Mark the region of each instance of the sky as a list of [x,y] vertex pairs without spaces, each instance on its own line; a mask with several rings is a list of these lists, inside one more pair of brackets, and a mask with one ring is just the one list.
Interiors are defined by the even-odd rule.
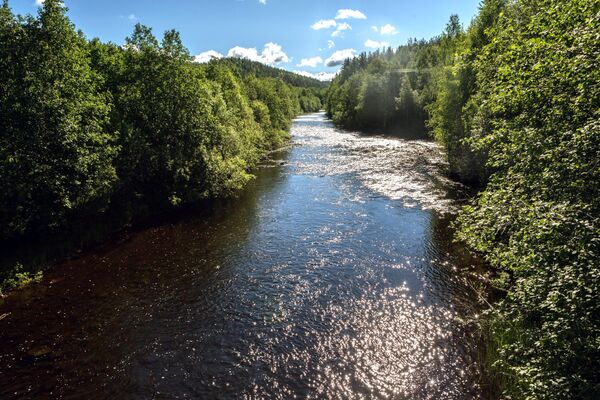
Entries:
[[[480,0],[100,0],[64,0],[70,19],[90,39],[95,37],[120,44],[130,35],[136,22],[149,26],[159,38],[167,29],[176,29],[181,33],[184,43],[199,63],[221,56],[245,57],[281,68],[324,79],[330,78],[339,70],[341,62],[349,56],[387,46],[397,47],[413,37],[429,39],[442,31],[451,14],[457,14],[466,26],[476,14]],[[9,0],[9,4],[16,14],[35,14],[43,0]]]

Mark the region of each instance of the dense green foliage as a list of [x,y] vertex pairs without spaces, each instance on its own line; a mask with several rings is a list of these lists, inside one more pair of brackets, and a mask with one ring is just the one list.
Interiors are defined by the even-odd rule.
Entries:
[[[497,13],[486,12],[481,14],[466,34],[457,16],[452,16],[444,32],[430,41],[410,39],[406,45],[369,54],[364,53],[353,59],[345,61],[340,73],[332,83],[327,94],[326,103],[327,112],[336,124],[349,129],[380,130],[406,137],[427,137],[428,129],[445,148],[449,163],[451,174],[460,180],[480,185],[488,178],[483,154],[471,148],[462,140],[469,136],[475,103],[468,101],[475,85],[472,63],[477,53],[477,49],[482,47],[486,40],[483,31],[492,24]],[[462,49],[472,42],[470,54],[461,55]]]
[[[234,60],[204,65],[195,64],[175,31],[167,31],[160,42],[147,27],[138,25],[124,47],[85,39],[70,22],[60,0],[46,0],[37,17],[13,15],[6,0],[0,10],[0,181],[0,239],[7,239],[38,232],[48,232],[74,219],[97,214],[113,207],[126,208],[133,217],[142,212],[192,203],[202,199],[231,195],[252,179],[251,170],[264,155],[284,142],[292,119],[302,111],[313,111],[320,108],[320,82],[288,73],[273,74],[277,69]],[[283,80],[305,86],[295,88]]]
[[537,399],[592,399],[600,396],[600,208],[600,3],[586,0],[538,0],[508,3],[491,34],[493,38],[474,62],[478,88],[473,97],[479,106],[471,133],[473,146],[488,153],[488,165],[494,172],[486,189],[475,204],[461,216],[461,237],[475,249],[483,253],[493,265],[510,274],[510,292],[494,313],[493,335],[497,340],[499,358],[495,366],[509,377],[508,394],[518,398]]
[[453,15],[445,32],[441,35],[428,41],[422,40],[410,39],[407,44],[394,50],[390,48],[382,52],[378,51],[369,54],[363,53],[354,59],[345,61],[340,73],[332,83],[327,98],[327,111],[336,123],[347,128],[370,129],[381,129],[391,131],[400,131],[406,135],[424,135],[427,115],[426,109],[435,99],[437,91],[436,84],[441,79],[435,79],[446,67],[453,64],[459,38],[464,35],[457,17]]
[[303,76],[284,70],[266,65],[252,60],[236,58],[224,58],[211,61],[211,64],[216,64],[225,66],[233,71],[236,75],[242,79],[248,76],[259,78],[273,78],[271,79],[261,79],[262,82],[269,82],[283,81],[289,86],[293,87],[298,98],[301,111],[307,113],[321,111],[323,100],[327,91],[328,83],[323,82],[315,79]]
[[323,99],[326,91],[322,89],[318,90],[313,88],[297,88],[297,95],[299,100],[299,104],[302,111],[307,113],[312,112],[317,112],[321,110],[323,105]]
[[24,271],[24,266],[18,262],[3,278],[0,282],[0,297],[4,295],[4,291],[5,292],[25,287],[31,284],[41,282],[43,275],[43,271],[32,272],[28,271]]
[[[252,179],[251,170],[266,153],[285,142],[292,118],[300,112],[316,111],[324,105],[336,124],[351,129],[395,131],[407,136],[422,136],[428,130],[446,151],[452,175],[482,187],[481,195],[459,216],[459,237],[491,262],[507,295],[490,310],[486,323],[491,336],[491,365],[507,398],[540,399],[592,399],[600,397],[600,134],[600,3],[595,0],[484,0],[478,15],[466,30],[454,15],[441,35],[428,41],[411,40],[404,46],[347,60],[325,96],[323,83],[246,60],[226,59],[203,65],[193,64],[176,31],[167,31],[160,42],[147,27],[138,25],[124,47],[87,40],[71,25],[59,0],[46,0],[37,17],[15,17],[5,1],[0,12],[0,188],[0,239],[53,230],[73,219],[96,215],[116,206],[129,209],[132,217],[145,208],[158,210],[234,193]],[[33,278],[21,269],[10,276],[14,286]]]
[[316,79],[296,74],[292,72],[263,64],[259,62],[241,58],[222,58],[224,59],[214,60],[211,62],[221,64],[226,66],[240,76],[252,75],[261,78],[278,78],[291,86],[298,87],[318,89],[327,89],[328,83],[320,81]]
[[58,2],[49,1],[36,19],[30,18],[18,20],[13,16],[5,2],[0,11],[0,137],[0,214],[0,235],[4,237],[25,232],[32,226],[57,226],[70,211],[94,202],[96,207],[105,205],[116,176],[113,160],[116,155],[114,137],[107,130],[110,107],[107,95],[100,90],[98,74],[91,68],[85,39],[75,31],[64,15]]
[[394,51],[364,55],[347,61],[328,94],[327,110],[337,124],[352,128],[398,129],[422,118],[436,140],[445,148],[452,175],[482,186],[482,194],[458,217],[459,237],[484,256],[497,271],[496,283],[508,292],[490,312],[484,324],[490,335],[490,367],[501,384],[504,397],[516,399],[600,399],[600,172],[600,2],[593,0],[484,0],[473,23],[465,31],[454,16],[441,36],[428,41],[412,41]]
[[410,41],[408,45],[401,47],[395,51],[376,52],[368,55],[364,53],[351,60],[346,60],[339,75],[335,78],[328,92],[326,102],[327,112],[335,123],[348,129],[379,130],[391,130],[400,131],[406,135],[423,135],[425,130],[425,113],[419,93],[423,91],[426,80],[423,73],[416,71],[417,54],[427,43]]

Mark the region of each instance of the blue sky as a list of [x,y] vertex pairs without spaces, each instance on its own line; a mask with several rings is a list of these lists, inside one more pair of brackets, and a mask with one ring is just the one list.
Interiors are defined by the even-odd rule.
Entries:
[[[466,26],[477,12],[479,0],[100,0],[64,0],[72,20],[89,38],[95,37],[120,44],[132,31],[134,24],[139,22],[152,27],[158,37],[166,30],[173,28],[181,32],[185,44],[193,55],[200,55],[199,62],[212,56],[227,55],[252,58],[281,68],[313,74],[331,74],[339,70],[339,60],[346,56],[387,44],[397,46],[406,42],[409,37],[429,38],[441,32],[451,14],[457,13]],[[13,11],[20,14],[36,13],[38,0],[8,0]]]

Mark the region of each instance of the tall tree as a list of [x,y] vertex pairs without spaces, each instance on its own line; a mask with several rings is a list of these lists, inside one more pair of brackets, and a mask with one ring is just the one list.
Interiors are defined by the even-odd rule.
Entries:
[[0,46],[2,69],[0,80],[0,171],[1,188],[11,188],[0,192],[0,227],[2,236],[7,237],[38,229],[50,228],[61,224],[67,215],[94,205],[96,209],[105,205],[116,177],[111,163],[115,153],[112,138],[105,131],[110,106],[104,93],[99,90],[97,75],[90,68],[86,42],[65,16],[66,9],[59,0],[46,0],[37,18],[28,18],[22,23],[15,21],[5,1],[0,13]]
[[600,397],[600,319],[600,271],[600,167],[600,75],[599,62],[600,2],[585,0],[535,0],[511,2],[503,11],[492,40],[484,48],[476,63],[479,107],[473,131],[475,144],[489,153],[489,163],[494,172],[487,187],[478,200],[462,217],[461,237],[486,256],[491,264],[512,276],[509,296],[496,308],[494,332],[498,354],[496,365],[508,382],[505,395],[515,398],[540,399],[591,399]]

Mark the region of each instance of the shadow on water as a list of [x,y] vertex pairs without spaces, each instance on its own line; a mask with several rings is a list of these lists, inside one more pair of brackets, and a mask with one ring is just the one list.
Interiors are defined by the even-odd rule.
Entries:
[[[153,211],[144,205],[135,206],[127,203],[107,209],[102,214],[74,217],[71,222],[55,232],[40,232],[29,235],[28,237],[0,242],[0,282],[12,273],[16,265],[22,265],[24,271],[44,271],[50,266],[68,260],[73,260],[90,251],[112,246],[125,241],[132,235],[151,228],[174,223],[190,218],[199,220],[210,217],[232,203],[239,203],[239,197],[224,200],[207,200],[175,210],[167,211]],[[251,196],[253,183],[241,194],[246,197]],[[260,172],[265,175],[264,182],[265,187],[269,183],[268,172]],[[283,149],[274,154],[284,155],[287,149]]]
[[320,113],[299,118],[292,129],[295,145],[289,151],[274,155],[276,167],[261,168],[256,180],[234,201],[218,204],[200,213],[190,213],[138,231],[125,238],[55,266],[39,285],[11,294],[0,307],[0,398],[133,398],[327,398],[470,399],[480,397],[477,342],[467,321],[476,311],[475,299],[461,271],[476,264],[464,250],[451,242],[450,188],[436,172],[440,165],[439,153],[432,145],[387,138],[365,138],[336,130]]
[[[190,209],[155,220],[142,223],[129,232],[122,232],[97,249],[83,255],[79,254],[53,267],[46,275],[42,283],[13,293],[6,301],[0,300],[0,314],[14,318],[5,323],[1,319],[0,352],[16,350],[17,354],[0,356],[4,377],[12,370],[18,374],[0,384],[0,397],[18,393],[20,389],[27,388],[32,395],[50,393],[65,395],[82,382],[99,384],[98,378],[111,376],[109,365],[123,363],[122,354],[117,350],[121,345],[119,335],[121,322],[131,329],[139,327],[145,318],[151,318],[151,311],[144,308],[152,302],[151,309],[192,285],[200,292],[213,274],[221,275],[228,270],[219,271],[226,255],[222,246],[233,246],[244,241],[256,220],[256,205],[260,196],[269,196],[270,191],[284,179],[279,168],[265,168],[260,171],[258,180],[251,182],[238,198],[218,203],[204,203],[202,208]],[[35,250],[43,252],[39,259],[48,260],[48,254],[65,254],[73,248],[71,244],[63,249],[52,247],[52,242],[36,244]],[[93,342],[94,359],[87,359],[89,342]],[[92,243],[106,234],[106,230],[98,229]],[[55,374],[45,382],[38,382],[39,376]],[[13,257],[27,258],[18,251],[12,253]],[[93,384],[89,389],[92,397],[97,396]],[[77,358],[77,365],[72,364],[72,356]],[[129,314],[138,311],[141,315]]]

